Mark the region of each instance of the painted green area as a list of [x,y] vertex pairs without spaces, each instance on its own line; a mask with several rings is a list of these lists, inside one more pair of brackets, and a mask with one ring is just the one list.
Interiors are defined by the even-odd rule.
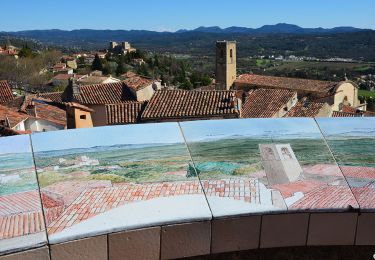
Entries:
[[364,137],[360,138],[346,138],[340,137],[330,136],[328,142],[339,164],[353,166],[358,166],[375,167],[375,138]]
[[5,195],[20,192],[33,190],[38,188],[36,178],[33,161],[32,155],[28,153],[21,153],[17,154],[4,154],[0,155],[0,195]]
[[329,164],[334,162],[332,155],[322,139],[261,139],[240,138],[236,139],[227,139],[203,142],[197,142],[189,144],[193,159],[202,179],[237,177],[251,177],[263,169],[262,166],[259,148],[259,144],[271,143],[290,144],[295,154],[301,165]]
[[[122,182],[144,183],[149,182],[180,181],[189,179],[189,176],[193,176],[196,174],[189,172],[195,169],[189,167],[190,161],[187,151],[186,146],[182,144],[177,144],[173,145],[168,145],[137,148],[128,148],[104,149],[101,147],[97,148],[91,148],[89,152],[75,151],[65,150],[64,154],[51,152],[45,153],[40,153],[36,155],[36,162],[40,184],[44,187],[60,181],[69,180],[109,180],[115,183]],[[82,156],[87,157],[89,161],[88,165],[82,165]]]

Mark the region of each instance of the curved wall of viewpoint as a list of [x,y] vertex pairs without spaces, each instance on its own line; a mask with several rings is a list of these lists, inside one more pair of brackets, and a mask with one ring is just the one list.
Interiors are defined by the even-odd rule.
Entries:
[[238,119],[198,121],[175,123],[145,124],[68,130],[0,138],[0,260],[20,257],[27,259],[110,259],[169,259],[260,248],[341,245],[375,245],[375,184],[375,120],[371,118],[297,118],[293,119]]

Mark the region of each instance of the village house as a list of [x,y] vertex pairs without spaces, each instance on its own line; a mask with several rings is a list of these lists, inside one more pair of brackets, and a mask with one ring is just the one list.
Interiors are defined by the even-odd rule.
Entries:
[[15,119],[17,124],[8,124],[8,127],[14,129],[23,131],[28,130],[33,132],[48,131],[61,130],[66,128],[66,114],[65,110],[52,105],[47,102],[43,99],[37,98],[36,95],[28,95],[24,96],[19,96],[8,102],[3,104],[6,108],[5,110],[3,107],[3,116],[7,116],[10,110],[11,111],[18,114]]
[[0,45],[0,55],[9,56],[15,56],[13,57],[18,58],[18,50],[13,46],[5,46],[3,49]]
[[145,108],[141,116],[141,122],[154,122],[177,121],[213,119],[218,119],[239,118],[241,109],[241,100],[236,97],[236,91],[222,91],[218,90],[210,91],[198,91],[176,90],[160,90],[155,93]]
[[[108,122],[113,122],[107,117],[112,115],[109,113],[116,110],[111,110],[112,106],[108,106],[110,105],[141,102],[135,106],[143,107],[143,102],[151,99],[152,96],[156,90],[161,89],[160,81],[148,79],[132,73],[127,73],[125,80],[112,83],[102,84],[82,85],[78,85],[74,78],[71,79],[68,86],[62,95],[63,102],[75,102],[83,105],[92,110],[91,114],[94,127],[95,126],[103,126],[108,124]],[[115,119],[113,119],[114,124],[117,124]],[[132,109],[130,105],[128,109]],[[132,122],[135,120],[131,120],[128,122]]]
[[306,97],[298,101],[298,103],[294,105],[284,117],[331,117],[333,112],[331,107],[328,103],[322,102],[313,102],[309,101]]
[[297,92],[292,90],[282,89],[254,89],[246,92],[245,102],[243,103],[241,115],[242,118],[266,118],[264,117],[276,118],[285,116],[290,110],[297,102]]
[[60,63],[56,63],[51,69],[50,67],[50,71],[55,75],[60,74],[73,74],[73,69],[68,67],[67,67],[66,63],[58,62]]
[[161,90],[162,86],[161,87],[161,82],[158,80],[154,80],[136,74],[132,72],[128,72],[123,75],[121,75],[125,78],[123,82],[128,86],[135,97],[136,97],[137,101],[143,101],[150,100],[156,90]]
[[[244,92],[244,103],[242,116],[247,117],[281,117],[288,113],[289,116],[331,116],[333,111],[341,112],[344,106],[349,106],[357,110],[366,111],[366,104],[361,104],[358,98],[358,87],[354,82],[347,80],[340,82],[281,77],[247,74],[237,76],[236,69],[236,42],[230,41],[218,41],[216,44],[216,89],[236,90]],[[289,114],[290,103],[284,101],[280,95],[287,92],[275,91],[278,90],[287,90],[297,92],[297,99],[301,101],[292,105],[296,105]],[[283,112],[276,112],[279,107],[283,107]],[[257,97],[257,93],[263,93]],[[258,88],[263,90],[256,91]],[[283,98],[288,100],[287,96]]]
[[363,107],[358,98],[358,86],[354,83],[350,81],[336,82],[294,78],[280,77],[267,76],[248,74],[242,74],[234,81],[234,88],[246,91],[257,88],[274,89],[287,89],[296,91],[299,99],[307,97],[313,102],[326,102],[331,106],[333,111],[340,111],[342,105],[347,105],[358,108],[362,108]]

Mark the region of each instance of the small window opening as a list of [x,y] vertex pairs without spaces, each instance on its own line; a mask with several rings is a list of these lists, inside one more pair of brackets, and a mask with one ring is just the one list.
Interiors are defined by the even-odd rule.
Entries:
[[85,120],[86,120],[86,115],[80,115],[80,119]]

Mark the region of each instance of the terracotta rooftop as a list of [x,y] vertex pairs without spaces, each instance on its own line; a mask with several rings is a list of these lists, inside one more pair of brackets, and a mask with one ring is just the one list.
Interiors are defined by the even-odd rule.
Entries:
[[33,102],[36,108],[37,118],[38,118],[61,125],[65,126],[67,124],[66,115],[66,111],[62,109],[52,105],[49,105],[51,104],[35,101]]
[[290,206],[289,209],[328,209],[326,208],[334,209],[347,208],[350,206],[357,208],[358,204],[349,187],[345,186],[326,185],[315,189],[306,193],[303,198],[299,200],[295,203]]
[[[37,99],[39,98],[35,95],[30,95],[26,96],[22,96],[18,97],[11,101],[5,104],[9,108],[14,111],[24,115],[28,117],[35,117],[41,119],[46,120],[53,123],[65,126],[66,124],[66,111],[63,109],[49,103],[49,101],[54,101],[44,98]],[[28,107],[34,105],[36,110],[36,116],[32,114],[28,111]]]
[[136,91],[152,84],[153,84],[153,80],[141,76],[133,73],[133,74],[126,73],[127,77],[123,82],[130,88]]
[[235,83],[239,85],[243,84],[258,87],[270,88],[274,88],[289,89],[297,91],[318,92],[326,93],[331,91],[335,87],[340,83],[335,82],[315,80],[294,78],[282,77],[267,76],[250,74],[244,74],[239,76]]
[[107,124],[109,125],[126,124],[135,123],[139,122],[141,115],[146,104],[145,102],[128,102],[126,103],[112,104],[106,105]]
[[289,112],[284,116],[287,117],[317,117],[321,110],[327,104],[325,103],[320,103],[308,101],[308,100],[304,98],[297,102],[297,104],[291,108]]
[[75,101],[86,105],[107,104],[111,104],[122,103],[128,101],[137,101],[133,95],[128,87],[122,82],[115,82],[117,83],[99,84],[82,86],[78,86],[79,90],[80,90],[80,94],[72,97],[71,88],[69,87],[65,90],[64,96],[66,96],[67,101]]
[[72,102],[64,102],[60,104],[64,105],[66,107],[78,108],[78,109],[89,112],[93,112],[96,111],[88,107],[78,103]]
[[39,93],[38,92],[37,97],[45,98],[43,99],[48,99],[55,102],[62,102],[62,96],[63,92],[51,92],[49,93]]
[[242,112],[241,116],[244,118],[269,118],[274,117],[276,113],[282,109],[294,96],[295,98],[297,94],[295,91],[283,89],[256,89],[248,92],[248,96],[245,102],[242,107]]
[[[3,124],[1,123],[2,121],[6,124],[2,126],[5,126],[11,128],[15,127],[17,125],[21,122],[25,120],[30,117],[29,115],[19,112],[12,110],[12,109],[2,105],[0,105],[0,124]],[[8,124],[9,122],[9,126]]]
[[362,114],[360,113],[352,113],[337,111],[333,111],[332,116],[333,117],[362,117]]
[[7,81],[0,81],[0,103],[4,103],[9,101],[13,99],[14,98],[13,95],[12,91]]
[[197,91],[175,90],[161,90],[155,92],[142,114],[142,120],[163,119],[172,119],[193,117],[206,118],[218,116],[238,117],[239,112],[235,106],[236,92],[234,91]]

